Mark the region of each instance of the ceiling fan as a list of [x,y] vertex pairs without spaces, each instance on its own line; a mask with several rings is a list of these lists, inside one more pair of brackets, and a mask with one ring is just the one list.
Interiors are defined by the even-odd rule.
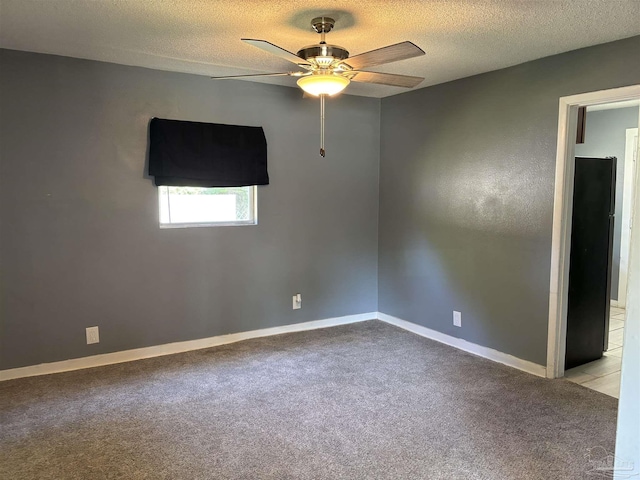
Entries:
[[289,72],[211,77],[215,79],[247,78],[283,76],[299,77],[296,84],[308,94],[321,97],[321,142],[320,155],[325,157],[324,139],[325,97],[337,94],[346,88],[351,81],[409,88],[418,86],[425,79],[420,77],[365,71],[361,69],[424,55],[424,51],[411,42],[407,41],[391,45],[350,57],[348,51],[342,47],[325,43],[325,35],[333,29],[336,20],[329,17],[316,17],[311,22],[313,29],[322,36],[319,44],[304,47],[295,54],[265,40],[249,39],[242,39],[242,41],[296,64],[302,70]]

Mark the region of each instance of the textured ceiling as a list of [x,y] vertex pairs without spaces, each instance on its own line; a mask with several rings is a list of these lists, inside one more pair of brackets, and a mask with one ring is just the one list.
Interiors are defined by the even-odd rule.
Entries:
[[[379,71],[426,77],[422,87],[501,68],[558,53],[640,34],[640,0],[542,0],[446,1],[402,0],[386,1],[200,0],[0,0],[0,46],[5,48],[62,55],[174,71],[211,75],[290,71],[292,64],[240,42],[240,37],[265,39],[294,52],[319,40],[309,25],[311,18],[323,14],[336,18],[336,28],[327,37],[328,42],[346,47],[352,55],[405,40],[412,41],[426,51],[425,56],[371,69]],[[405,91],[401,88],[351,83],[345,93],[382,97]],[[294,78],[269,78],[268,83],[295,85]]]

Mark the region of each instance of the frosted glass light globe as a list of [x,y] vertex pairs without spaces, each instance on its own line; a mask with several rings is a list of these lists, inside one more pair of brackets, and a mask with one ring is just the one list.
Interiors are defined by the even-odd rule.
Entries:
[[349,85],[350,81],[348,78],[339,75],[331,74],[315,74],[300,78],[297,82],[298,86],[306,92],[312,95],[317,96],[324,94],[331,96],[336,94],[342,91]]

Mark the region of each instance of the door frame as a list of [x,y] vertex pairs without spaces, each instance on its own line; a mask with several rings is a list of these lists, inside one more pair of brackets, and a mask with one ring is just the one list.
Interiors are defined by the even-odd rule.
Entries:
[[632,202],[634,197],[635,187],[635,176],[637,165],[638,147],[638,143],[634,144],[634,138],[638,139],[639,135],[639,127],[626,129],[626,135],[622,203],[621,228],[620,263],[619,274],[619,288],[616,302],[612,302],[612,306],[626,307],[626,301],[629,261],[630,246],[631,220],[633,206]]
[[549,301],[549,309],[546,378],[559,378],[564,376],[564,366],[566,342],[569,267],[571,236],[571,227],[574,174],[574,156],[578,111],[578,107],[611,103],[620,101],[640,99],[640,85],[631,86],[561,97],[559,101],[558,132],[554,196]]

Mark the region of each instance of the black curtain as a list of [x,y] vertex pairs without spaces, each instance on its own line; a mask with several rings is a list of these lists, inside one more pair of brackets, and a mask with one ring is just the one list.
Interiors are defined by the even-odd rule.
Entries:
[[154,176],[155,185],[210,187],[220,187],[262,185],[270,184],[267,169],[267,145],[262,127],[239,126],[152,118],[150,126],[149,175]]

